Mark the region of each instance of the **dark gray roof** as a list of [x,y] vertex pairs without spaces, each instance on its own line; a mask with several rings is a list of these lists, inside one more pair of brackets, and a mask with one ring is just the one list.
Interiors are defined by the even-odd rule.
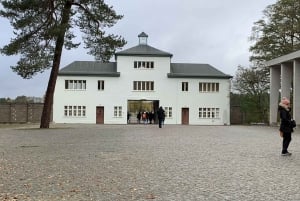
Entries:
[[59,71],[59,75],[78,75],[95,76],[114,77],[118,77],[121,75],[120,74],[117,70],[117,66],[116,62],[112,62],[106,63],[94,61],[75,61],[63,68]]
[[[117,72],[117,66],[116,62],[105,63],[94,61],[75,61],[63,68],[59,71],[59,75],[69,76],[76,75],[91,76],[114,77],[120,77],[120,72]],[[232,78],[232,76],[225,74],[208,64],[198,64],[176,63],[171,63],[170,73],[167,74],[168,78],[216,78],[227,79]]]
[[195,64],[177,63],[171,63],[171,66],[170,73],[168,73],[168,77],[171,78],[216,78],[227,79],[232,78],[232,76],[225,74],[212,66],[208,64]]
[[172,57],[172,54],[169,53],[155,48],[148,45],[142,44],[135,46],[131,48],[115,53],[115,56],[148,56],[165,57]]

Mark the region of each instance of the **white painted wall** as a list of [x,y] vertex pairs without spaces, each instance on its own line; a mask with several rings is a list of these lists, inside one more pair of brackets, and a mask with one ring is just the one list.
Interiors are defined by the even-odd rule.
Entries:
[[[96,123],[96,106],[104,106],[104,124],[127,124],[127,100],[139,100],[143,99],[152,100],[159,100],[162,107],[172,107],[173,113],[173,118],[166,118],[165,124],[181,124],[181,109],[185,107],[189,108],[189,124],[194,125],[219,125],[230,124],[230,80],[226,79],[196,79],[168,78],[166,74],[170,72],[170,58],[166,57],[138,57],[118,56],[117,61],[117,71],[120,72],[120,77],[93,77],[71,76],[58,76],[54,97],[53,112],[53,121],[57,123]],[[64,105],[82,105],[86,106],[86,117],[64,117]],[[198,115],[199,107],[216,107],[220,108],[220,119],[199,119]],[[154,92],[139,92],[133,91],[133,81],[154,81]],[[65,90],[65,80],[86,80],[86,90],[82,91],[77,91]],[[199,82],[219,82],[219,93],[199,93]],[[135,69],[133,66],[134,61],[154,61],[154,69]],[[114,106],[122,106],[122,118],[117,118],[113,117],[114,111]],[[104,91],[97,91],[97,80],[105,80],[105,87]],[[181,82],[189,82],[189,92],[181,92]]]

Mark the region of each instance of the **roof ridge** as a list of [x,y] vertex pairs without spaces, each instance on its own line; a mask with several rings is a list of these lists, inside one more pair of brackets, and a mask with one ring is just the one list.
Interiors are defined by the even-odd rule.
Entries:
[[116,56],[122,55],[123,56],[136,55],[153,56],[162,56],[171,57],[173,56],[171,53],[158,49],[147,44],[139,44],[137,45],[132,47],[115,53]]

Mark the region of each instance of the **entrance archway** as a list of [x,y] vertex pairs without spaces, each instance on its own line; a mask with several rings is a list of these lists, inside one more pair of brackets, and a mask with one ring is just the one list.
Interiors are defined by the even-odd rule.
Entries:
[[127,113],[129,116],[128,124],[130,124],[139,123],[137,117],[138,113],[148,112],[153,112],[154,114],[154,119],[152,122],[152,123],[156,123],[158,122],[156,113],[159,107],[159,100],[128,100],[127,105],[128,110]]

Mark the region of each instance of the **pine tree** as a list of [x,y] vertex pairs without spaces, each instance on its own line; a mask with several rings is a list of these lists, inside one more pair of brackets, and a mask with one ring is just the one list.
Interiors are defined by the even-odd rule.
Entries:
[[0,49],[1,54],[9,55],[20,55],[20,58],[16,66],[12,66],[12,70],[22,77],[28,79],[40,72],[41,73],[47,69],[51,69],[51,71],[45,98],[44,108],[42,114],[40,128],[49,128],[55,86],[60,64],[62,52],[63,48],[68,49],[76,48],[81,44],[71,42],[76,36],[74,33],[74,28],[78,28],[83,34],[84,47],[89,50],[88,54],[94,55],[95,59],[105,62],[108,61],[115,52],[115,50],[124,46],[126,42],[121,36],[110,34],[106,34],[105,29],[112,27],[115,23],[123,17],[115,12],[112,7],[105,4],[103,0],[1,0],[3,8],[0,12],[0,16],[8,19],[13,27],[15,37],[11,40],[9,44]]

